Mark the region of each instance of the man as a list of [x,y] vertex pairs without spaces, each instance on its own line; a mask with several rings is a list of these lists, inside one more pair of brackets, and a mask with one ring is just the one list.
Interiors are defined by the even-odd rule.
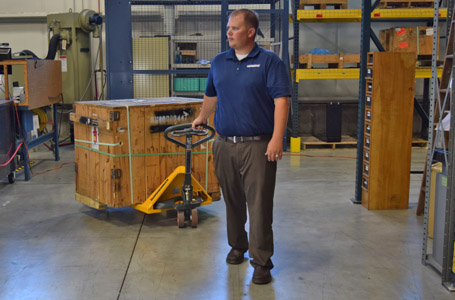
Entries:
[[[258,17],[255,12],[247,9],[241,9],[233,12],[230,16],[227,27],[227,33],[230,49],[217,55],[212,62],[200,115],[192,122],[195,129],[201,124],[206,124],[208,116],[216,109],[214,125],[219,135],[212,146],[215,159],[215,171],[218,178],[226,205],[228,243],[232,248],[227,257],[226,262],[232,264],[241,264],[244,260],[244,253],[249,250],[254,270],[252,281],[256,284],[268,284],[272,279],[270,271],[273,267],[271,259],[273,252],[273,199],[275,184],[277,162],[282,156],[282,148],[289,107],[290,86],[287,69],[279,57],[274,53],[259,47],[254,41],[258,28]],[[249,243],[245,227],[247,219],[247,205],[250,223]]]

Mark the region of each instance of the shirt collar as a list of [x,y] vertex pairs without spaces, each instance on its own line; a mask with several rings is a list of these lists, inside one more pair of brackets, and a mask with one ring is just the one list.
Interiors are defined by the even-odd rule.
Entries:
[[[257,56],[260,50],[260,49],[256,42],[254,47],[250,52],[247,57],[253,57]],[[230,48],[227,52],[227,59],[236,59],[235,50],[232,48]]]

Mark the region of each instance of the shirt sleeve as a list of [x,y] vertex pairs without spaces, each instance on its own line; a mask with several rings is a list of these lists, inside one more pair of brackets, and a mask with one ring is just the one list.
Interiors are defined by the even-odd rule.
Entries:
[[283,61],[276,55],[273,55],[271,61],[269,68],[267,72],[267,87],[269,95],[274,99],[281,97],[287,97],[291,96],[291,93],[289,77],[289,73]]
[[214,85],[213,74],[213,70],[214,66],[213,61],[208,75],[208,77],[205,91],[205,95],[209,97],[213,97],[217,96],[216,90]]

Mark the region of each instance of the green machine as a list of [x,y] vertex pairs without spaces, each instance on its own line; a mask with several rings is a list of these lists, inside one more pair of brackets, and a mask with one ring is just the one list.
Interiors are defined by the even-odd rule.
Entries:
[[91,60],[90,33],[92,32],[94,38],[100,38],[101,30],[102,18],[99,14],[92,10],[85,9],[78,13],[74,13],[71,9],[68,13],[54,14],[47,15],[47,24],[50,34],[50,45],[56,47],[57,57],[61,62],[62,66],[62,80],[64,103],[67,104],[82,100],[94,100],[92,89],[92,69]]

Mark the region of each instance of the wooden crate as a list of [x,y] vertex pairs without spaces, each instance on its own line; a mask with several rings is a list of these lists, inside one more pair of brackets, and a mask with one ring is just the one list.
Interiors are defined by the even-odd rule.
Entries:
[[311,6],[315,9],[325,9],[328,7],[326,6],[331,6],[336,9],[347,9],[347,0],[300,0],[300,9],[305,9],[306,6]]
[[[76,199],[86,203],[90,202],[92,206],[100,206],[121,207],[144,202],[176,167],[185,165],[184,149],[165,139],[163,133],[164,129],[171,125],[191,122],[200,112],[202,100],[186,98],[158,98],[141,100],[135,99],[127,100],[94,101],[78,102],[74,103],[74,114],[70,117],[74,121],[76,173]],[[212,143],[210,142],[193,148],[192,174],[198,181],[215,200],[220,199],[220,189],[215,175],[213,159],[211,152]],[[94,118],[98,126],[85,125],[91,122],[89,118]],[[209,117],[209,125],[213,125],[213,117]],[[200,138],[194,137],[194,141]]]
[[4,68],[5,71],[8,66],[12,66],[12,74],[9,76],[4,76],[5,86],[5,95],[12,94],[12,82],[18,82],[20,86],[24,87],[25,91],[25,101],[18,104],[20,106],[25,106],[29,109],[34,109],[56,103],[62,101],[62,85],[61,62],[56,60],[31,60],[22,59],[20,60],[9,60],[1,61],[0,63]]
[[305,54],[299,55],[299,62],[300,68],[310,69],[313,68],[321,68],[321,64],[324,64],[322,68],[336,68],[355,67],[359,67],[360,61],[360,54],[345,54],[341,53],[337,54],[314,54],[308,53],[310,54]]
[[[380,32],[380,41],[387,52],[415,52],[417,56],[432,56],[433,34],[433,27],[393,27],[393,28],[382,30]],[[438,49],[439,49],[439,30],[438,31]],[[437,54],[440,54],[437,49]]]

